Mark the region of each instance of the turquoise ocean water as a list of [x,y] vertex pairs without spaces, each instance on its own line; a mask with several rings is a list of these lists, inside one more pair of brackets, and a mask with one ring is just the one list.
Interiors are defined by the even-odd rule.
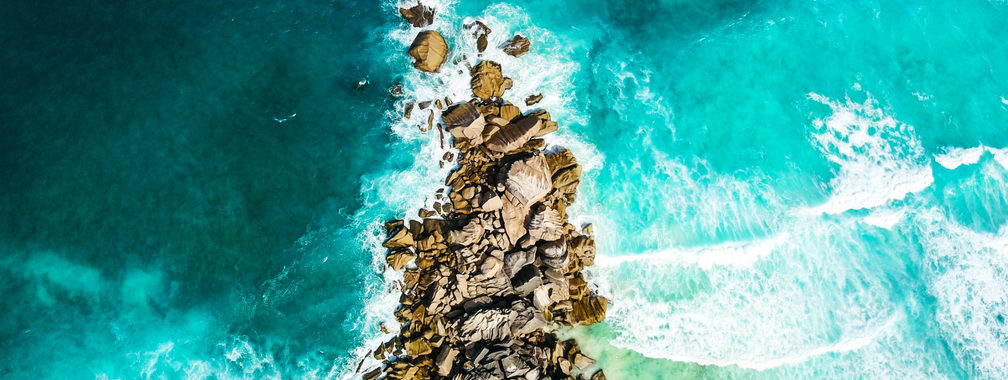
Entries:
[[[563,126],[550,143],[571,148],[586,168],[573,219],[595,224],[600,255],[588,278],[612,301],[605,323],[569,331],[613,378],[879,379],[1008,378],[1008,43],[1008,3],[1001,1],[523,1],[430,1],[440,10],[434,25],[453,47],[452,58],[437,77],[412,70],[404,53],[416,32],[395,16],[394,2],[198,1],[0,3],[0,127],[0,338],[0,378],[351,378],[396,304],[393,285],[398,275],[382,269],[380,223],[427,205],[444,174],[437,134],[419,132],[427,112],[401,118],[402,102],[448,95],[456,101],[468,97],[467,63],[476,60],[474,43],[462,25],[478,17],[490,26],[492,47],[518,32],[532,39],[532,52],[516,60],[493,49],[482,58],[497,60],[517,84],[509,93],[513,103],[542,91],[542,104]],[[388,88],[403,85],[404,97],[391,97]]]

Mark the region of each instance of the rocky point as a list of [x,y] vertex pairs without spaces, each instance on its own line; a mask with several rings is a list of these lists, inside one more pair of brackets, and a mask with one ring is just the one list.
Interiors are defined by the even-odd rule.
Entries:
[[[401,324],[400,332],[374,350],[373,354],[383,365],[365,372],[363,379],[605,379],[593,360],[582,354],[574,340],[560,340],[555,332],[559,327],[594,324],[604,319],[608,301],[592,292],[581,271],[594,263],[595,247],[591,225],[579,228],[568,222],[567,207],[575,201],[582,168],[569,150],[547,145],[542,137],[559,129],[545,109],[524,112],[503,98],[514,82],[503,74],[500,64],[485,59],[471,69],[472,100],[451,104],[449,99],[420,102],[422,109],[435,102],[441,120],[429,119],[426,131],[436,122],[450,137],[457,154],[447,153],[444,158],[457,166],[444,181],[445,201],[433,204],[434,210],[420,210],[418,220],[396,220],[386,223],[387,263],[392,270],[402,271],[400,306],[394,315]],[[408,52],[416,59],[415,68],[435,73],[447,57],[448,48],[439,32],[421,31]],[[529,50],[530,41],[518,35],[503,48],[509,55],[520,56]],[[433,14],[433,10],[420,6],[400,12],[415,26],[416,15]],[[483,51],[489,28],[477,21],[477,49]],[[525,100],[527,105],[536,104],[543,96],[537,95]]]

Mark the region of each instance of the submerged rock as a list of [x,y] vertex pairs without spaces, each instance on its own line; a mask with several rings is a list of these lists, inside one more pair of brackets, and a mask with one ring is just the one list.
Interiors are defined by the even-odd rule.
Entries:
[[436,72],[445,61],[449,50],[446,42],[440,33],[432,30],[428,30],[419,33],[409,49],[408,54],[415,59],[413,66],[422,71],[429,72]]

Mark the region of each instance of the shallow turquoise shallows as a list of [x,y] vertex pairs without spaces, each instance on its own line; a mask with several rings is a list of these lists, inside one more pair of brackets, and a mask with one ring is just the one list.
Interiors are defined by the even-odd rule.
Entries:
[[[418,130],[428,114],[400,117],[405,101],[448,95],[458,101],[469,95],[465,65],[479,58],[498,60],[517,85],[506,94],[515,104],[536,93],[562,128],[548,143],[572,149],[585,168],[572,220],[595,225],[599,253],[588,279],[612,301],[605,323],[565,331],[615,379],[737,378],[754,379],[1008,379],[1008,42],[1008,3],[1001,1],[558,1],[423,1],[439,8],[434,25],[448,39],[453,55],[437,77],[414,71],[405,52],[415,33],[386,1],[273,1],[261,2],[146,1],[105,4],[7,2],[0,5],[0,127],[0,378],[197,378],[353,378],[363,357],[393,324],[395,274],[382,268],[381,222],[416,215],[450,169],[437,164],[444,151],[436,134]],[[533,40],[531,53],[515,59],[493,48],[480,58],[464,25],[477,18],[488,22],[492,48],[519,32]],[[403,96],[390,97],[388,89],[401,83]]]

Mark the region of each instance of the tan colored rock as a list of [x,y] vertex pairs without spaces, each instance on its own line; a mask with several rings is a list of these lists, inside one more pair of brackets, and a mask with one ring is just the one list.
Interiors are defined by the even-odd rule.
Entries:
[[438,369],[438,375],[445,377],[451,374],[452,368],[459,351],[453,347],[447,346],[443,346],[436,359],[435,363]]
[[575,324],[590,325],[601,321],[604,319],[609,300],[599,296],[589,296],[572,303],[571,322]]
[[566,148],[546,155],[547,163],[550,169],[551,175],[555,175],[560,170],[577,164],[577,161],[572,152]]
[[499,92],[503,95],[503,92],[512,88],[514,84],[514,83],[512,79],[508,77],[504,77],[504,78],[501,84]]
[[537,118],[533,117],[524,117],[503,127],[486,141],[486,147],[492,151],[503,153],[510,152],[526,144],[529,140],[533,138],[541,125],[541,121]]
[[409,230],[404,227],[405,226],[401,226],[382,244],[386,248],[399,248],[408,247],[414,245],[414,240],[412,235]]
[[486,191],[480,194],[480,210],[486,212],[499,210],[503,207],[503,203],[502,199],[498,196],[496,192],[490,191]]
[[433,110],[431,110],[428,115],[426,128],[422,129],[422,132],[426,132],[432,130],[434,126],[434,114]]
[[541,93],[539,94],[531,95],[526,98],[525,101],[526,105],[529,106],[535,105],[543,99],[543,95]]
[[[549,320],[555,327],[595,323],[603,318],[609,301],[593,294],[580,271],[594,261],[595,249],[590,227],[580,232],[567,221],[565,210],[573,202],[582,169],[569,150],[559,150],[546,155],[543,136],[559,128],[547,111],[538,108],[523,115],[521,108],[501,98],[515,81],[503,76],[499,63],[484,61],[470,69],[474,100],[452,106],[452,99],[435,96],[418,104],[427,115],[427,131],[437,126],[442,150],[447,133],[458,154],[445,153],[438,164],[455,166],[430,202],[434,210],[419,210],[422,220],[394,221],[386,225],[389,268],[404,270],[396,318],[401,324],[395,337],[375,351],[385,370],[374,375],[391,379],[466,378],[532,379],[546,378],[583,379],[593,361],[582,354],[574,341],[560,341],[554,332],[542,330]],[[441,36],[432,32],[419,35],[410,52],[419,70],[436,71],[442,66],[449,49]],[[489,29],[479,21],[466,26],[481,50],[486,47]],[[529,41],[518,35],[506,46],[508,54],[521,55],[528,51]],[[542,93],[524,98],[526,107],[541,103]],[[441,53],[430,48],[443,43]],[[472,59],[459,56],[456,64]],[[416,266],[405,270],[411,258]]]
[[396,219],[385,223],[384,228],[387,234],[391,234],[404,226],[405,224],[404,220],[400,219]]
[[418,33],[408,52],[410,56],[414,58],[414,67],[422,71],[429,72],[436,72],[446,60],[449,50],[446,42],[440,32],[429,30]]
[[582,298],[588,294],[588,287],[587,283],[584,279],[580,272],[577,272],[569,281],[569,293],[571,298],[576,300]]
[[528,264],[517,271],[511,279],[511,284],[517,294],[524,295],[531,293],[541,286],[543,285],[542,274],[536,266],[532,264]]
[[564,194],[572,194],[576,192],[576,188],[579,183],[580,177],[582,170],[580,165],[576,165],[560,170],[552,176],[553,186]]
[[484,34],[477,37],[477,48],[480,53],[484,52],[486,49],[488,45],[488,39],[487,35]]
[[505,44],[502,48],[504,52],[515,57],[519,57],[525,54],[529,51],[530,47],[530,40],[520,35],[516,35],[512,39]]
[[562,269],[567,267],[568,259],[567,244],[562,240],[556,240],[548,242],[541,242],[538,246],[537,253],[543,263],[549,267],[556,269]]
[[551,120],[551,116],[547,110],[543,109],[538,109],[528,113],[528,115],[537,117],[541,120],[545,122],[545,121],[549,121]]
[[511,335],[515,337],[531,333],[546,326],[546,322],[541,312],[522,299],[513,303],[511,307],[510,321]]
[[410,23],[413,27],[423,27],[431,24],[434,16],[434,8],[425,6],[418,2],[418,4],[409,8],[399,8],[400,15]]
[[448,239],[448,243],[458,246],[467,246],[476,242],[482,238],[485,230],[480,219],[476,218],[472,218],[460,229],[449,232]]
[[596,361],[586,356],[579,352],[574,354],[573,363],[578,369],[585,370],[596,365]]
[[459,337],[466,342],[487,341],[499,341],[510,337],[510,318],[509,313],[498,309],[485,309],[476,312],[460,320],[458,325]]
[[535,307],[540,310],[544,310],[553,303],[550,295],[550,291],[552,287],[548,284],[540,284],[533,292],[532,296],[532,300]]
[[438,243],[436,238],[432,235],[427,235],[423,237],[415,240],[415,245],[414,245],[418,252],[422,252],[427,251],[436,250]]
[[404,249],[397,249],[393,250],[387,255],[386,259],[388,264],[393,270],[397,271],[403,269],[407,263],[415,257],[413,253],[408,249],[402,248]]
[[487,256],[484,260],[480,265],[480,273],[483,277],[488,278],[496,276],[500,272],[503,267],[503,261],[500,259],[493,256]]
[[469,186],[465,188],[463,188],[461,193],[462,197],[467,200],[471,200],[475,197],[476,193],[476,189],[477,190],[475,186]]
[[508,121],[510,123],[522,116],[521,110],[516,106],[508,103],[501,106],[499,112],[501,118]]
[[563,374],[564,373],[570,373],[572,369],[572,364],[568,359],[562,357],[562,358],[558,359],[557,362],[557,366]]
[[499,105],[492,102],[488,102],[484,101],[484,102],[479,103],[477,107],[484,116],[484,117],[489,119],[492,116],[499,116]]
[[606,380],[606,377],[601,369],[594,374],[591,376],[590,380]]
[[475,67],[471,75],[471,87],[475,96],[485,101],[489,101],[494,98],[500,98],[503,94],[503,90],[504,78],[501,72],[501,65],[492,61],[484,60]]
[[595,250],[595,246],[594,239],[587,236],[579,236],[568,241],[568,250],[577,256],[582,262],[584,266],[590,266],[594,264]]
[[471,24],[465,26],[470,29],[477,42],[477,49],[480,53],[484,52],[487,47],[488,41],[488,34],[490,34],[492,30],[484,23],[478,20],[476,20]]
[[531,368],[526,374],[524,378],[526,380],[539,380],[539,369],[537,368]]
[[415,106],[413,102],[407,102],[404,107],[404,118],[408,119],[411,118],[412,113],[414,106]]
[[486,119],[488,130],[491,126],[499,128],[507,125],[510,121],[496,115],[493,115],[488,117],[485,116]]
[[482,143],[482,134],[485,128],[485,121],[483,116],[472,104],[466,103],[462,103],[449,108],[441,115],[449,133],[457,139],[464,139],[474,145]]
[[530,157],[514,162],[508,167],[504,184],[508,198],[514,203],[528,207],[542,199],[549,191],[552,186],[551,180],[548,174],[548,167],[545,158],[540,151]]
[[433,235],[438,242],[442,241],[444,236],[447,229],[447,223],[445,220],[436,218],[424,218],[421,224],[424,233]]
[[537,240],[542,240],[553,241],[561,238],[563,221],[558,213],[555,209],[539,204],[533,211],[526,226],[527,230],[531,237]]
[[505,254],[504,260],[504,272],[509,278],[513,277],[518,271],[526,265],[531,264],[535,258],[534,252],[526,250],[518,250]]
[[425,339],[421,338],[416,338],[405,343],[405,348],[407,352],[410,356],[416,357],[429,354],[432,352],[432,349],[429,342]]
[[418,269],[409,269],[404,271],[403,278],[403,289],[411,289],[418,283],[420,275]]
[[558,129],[558,123],[551,121],[543,121],[543,125],[537,133],[536,137],[544,136],[550,133],[556,132]]

